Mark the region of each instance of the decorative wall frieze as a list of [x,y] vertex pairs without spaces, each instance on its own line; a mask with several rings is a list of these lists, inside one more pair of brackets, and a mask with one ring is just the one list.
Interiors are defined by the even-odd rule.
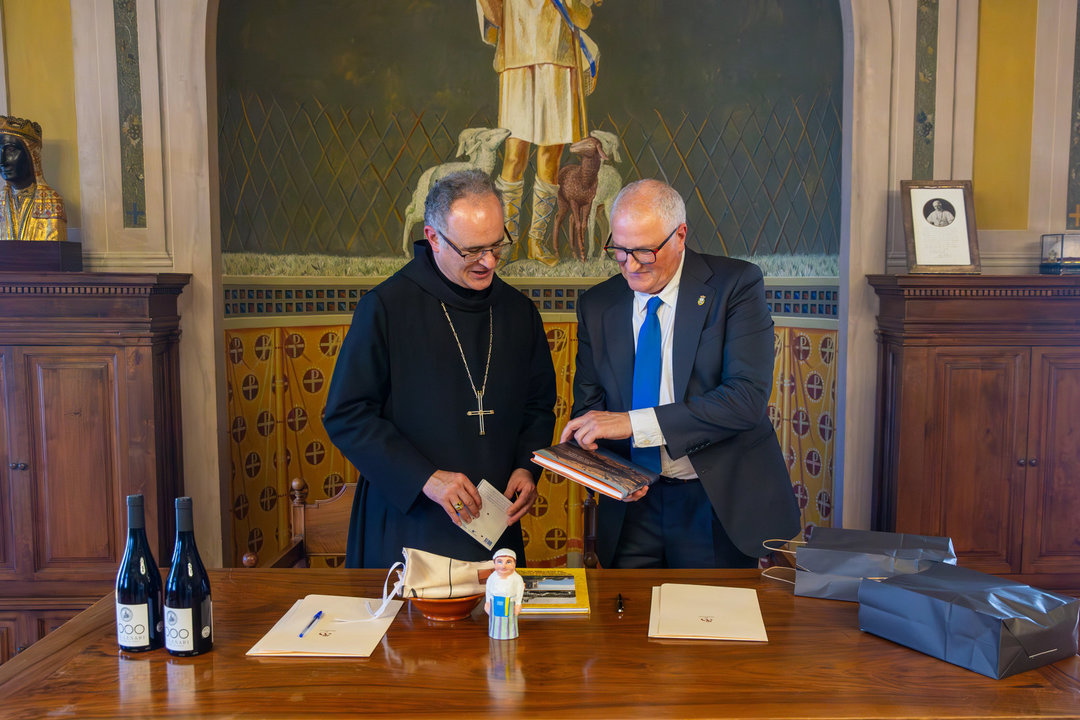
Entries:
[[[251,326],[261,320],[270,321],[286,319],[318,323],[348,321],[360,297],[384,278],[317,278],[225,277],[223,283],[224,318],[229,326]],[[835,322],[838,318],[839,286],[835,278],[767,278],[765,291],[766,301],[774,317],[788,316]],[[596,278],[514,279],[509,283],[532,300],[546,322],[576,321],[577,300],[582,293],[597,282]]]

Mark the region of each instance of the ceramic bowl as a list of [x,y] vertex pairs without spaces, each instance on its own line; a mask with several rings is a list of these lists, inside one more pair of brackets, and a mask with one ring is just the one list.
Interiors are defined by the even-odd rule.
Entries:
[[483,593],[468,596],[444,599],[436,599],[410,598],[410,603],[418,609],[425,618],[436,621],[452,621],[466,619],[485,597]]

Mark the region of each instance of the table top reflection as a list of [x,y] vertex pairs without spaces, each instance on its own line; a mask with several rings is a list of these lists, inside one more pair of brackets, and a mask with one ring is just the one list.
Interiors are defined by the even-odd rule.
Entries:
[[[0,668],[0,715],[6,718],[191,717],[301,718],[358,715],[369,717],[704,717],[787,718],[920,717],[1080,717],[1080,656],[1001,680],[993,680],[859,631],[856,604],[791,596],[791,588],[760,579],[756,571],[589,571],[590,615],[522,617],[520,638],[513,641],[491,641],[481,606],[466,620],[447,623],[430,622],[406,604],[370,658],[250,658],[244,654],[298,598],[311,593],[379,597],[385,573],[378,570],[211,570],[216,645],[210,654],[177,659],[160,650],[139,654],[122,653],[116,645],[114,604],[110,595]],[[651,588],[667,581],[757,588],[770,642],[655,641],[647,637]],[[619,594],[625,603],[622,615],[615,610]]]

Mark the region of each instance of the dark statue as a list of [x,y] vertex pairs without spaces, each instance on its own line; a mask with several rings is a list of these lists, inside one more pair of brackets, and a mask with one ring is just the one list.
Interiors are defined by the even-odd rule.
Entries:
[[21,118],[0,115],[0,176],[6,181],[0,189],[0,241],[67,241],[66,218],[62,197],[44,182],[41,159],[42,133],[40,124]]

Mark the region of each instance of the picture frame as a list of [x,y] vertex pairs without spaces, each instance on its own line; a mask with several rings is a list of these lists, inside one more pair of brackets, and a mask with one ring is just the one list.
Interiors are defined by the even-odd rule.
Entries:
[[971,180],[918,181],[902,179],[900,186],[907,254],[908,273],[952,273],[979,274],[981,270],[978,246]]

